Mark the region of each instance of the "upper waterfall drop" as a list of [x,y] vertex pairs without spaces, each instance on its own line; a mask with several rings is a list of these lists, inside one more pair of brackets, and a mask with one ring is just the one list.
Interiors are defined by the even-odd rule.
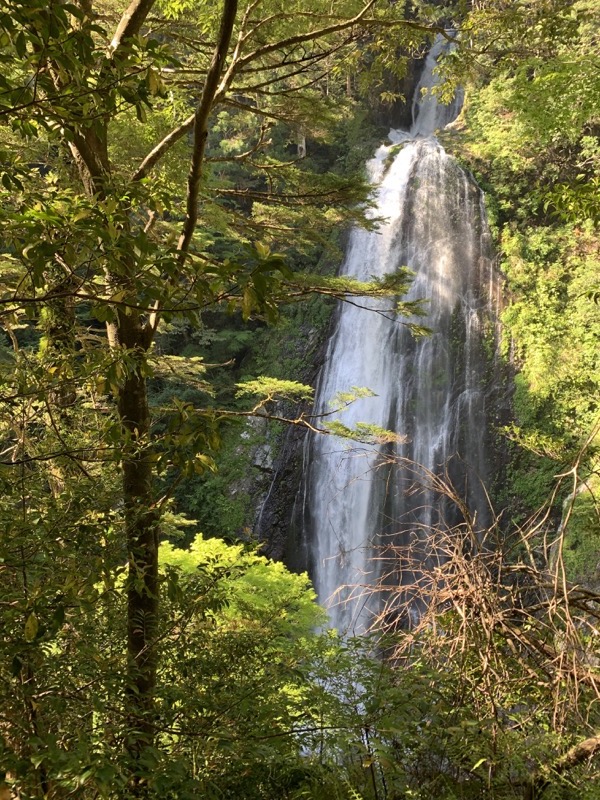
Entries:
[[432,91],[439,83],[436,67],[440,56],[451,48],[452,44],[442,36],[438,36],[427,55],[420,80],[414,94],[412,106],[412,123],[409,134],[409,138],[430,137],[434,135],[436,130],[446,127],[456,119],[460,113],[463,102],[463,94],[461,89],[457,90],[451,103],[447,104],[440,103],[436,95]]
[[[372,216],[385,219],[376,232],[353,229],[341,274],[362,280],[381,277],[407,265],[415,274],[407,300],[426,298],[428,313],[420,322],[431,330],[430,336],[417,340],[390,309],[390,300],[364,300],[370,312],[342,302],[317,386],[315,414],[331,413],[330,403],[339,392],[367,386],[376,396],[356,400],[338,416],[345,425],[368,422],[407,437],[403,445],[356,444],[328,436],[311,436],[306,446],[303,494],[303,525],[312,566],[311,572],[320,601],[328,606],[332,625],[345,632],[362,633],[381,610],[381,602],[373,587],[387,574],[399,585],[414,578],[414,566],[403,566],[397,554],[405,548],[422,563],[430,558],[425,535],[432,526],[450,526],[456,522],[447,503],[425,485],[416,493],[414,463],[423,476],[446,470],[481,524],[485,524],[487,506],[481,484],[489,477],[485,443],[486,411],[484,339],[488,309],[499,301],[499,285],[492,265],[490,237],[481,192],[473,181],[445,151],[432,134],[455,119],[460,110],[460,97],[447,107],[428,91],[435,83],[435,64],[446,43],[441,37],[430,51],[416,92],[411,132],[390,131],[391,145],[381,146],[367,166],[374,187]],[[393,543],[395,556],[389,561],[385,551]]]

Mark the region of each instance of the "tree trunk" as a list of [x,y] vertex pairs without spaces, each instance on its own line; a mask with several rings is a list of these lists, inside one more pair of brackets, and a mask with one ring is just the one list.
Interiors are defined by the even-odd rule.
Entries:
[[159,604],[158,569],[158,520],[154,507],[153,478],[153,464],[151,456],[150,423],[147,384],[141,368],[146,356],[147,336],[139,313],[126,314],[119,311],[116,337],[120,346],[133,353],[133,364],[129,362],[128,374],[118,392],[118,411],[123,429],[124,443],[122,451],[123,493],[128,555],[127,612],[127,682],[126,689],[128,726],[127,749],[132,760],[132,788],[142,795],[145,782],[140,757],[153,744],[155,729],[154,704],[157,664],[157,635]]
[[[158,566],[158,520],[154,504],[150,422],[147,383],[142,368],[150,342],[150,336],[139,311],[128,309],[129,313],[118,309],[116,322],[107,324],[107,335],[110,347],[115,350],[126,350],[134,357],[128,359],[126,377],[118,390],[117,407],[123,434],[121,459],[124,511],[128,560],[127,599],[127,665],[125,686],[127,726],[126,749],[130,756],[132,776],[131,787],[134,794],[141,797],[144,793],[149,760],[141,757],[153,746],[155,730],[154,699],[158,658],[156,644],[159,607]],[[104,196],[106,179],[110,171],[107,154],[105,133],[90,135],[78,136],[73,147],[84,187],[90,195]],[[127,278],[123,279],[121,268],[117,273],[117,283],[122,289],[124,280],[135,297],[135,288]],[[110,285],[113,278],[109,264],[106,276]],[[125,273],[131,275],[136,271],[132,263]]]
[[[127,610],[127,662],[126,695],[127,735],[125,746],[131,760],[131,790],[134,797],[145,796],[156,730],[155,699],[158,658],[157,640],[159,607],[158,554],[158,517],[155,507],[150,415],[146,379],[142,368],[159,315],[158,307],[149,325],[138,310],[117,310],[117,321],[108,325],[108,340],[112,349],[128,351],[126,378],[118,390],[117,406],[123,434],[121,457],[123,480],[123,497],[128,555]],[[208,120],[225,66],[237,13],[237,0],[223,0],[219,33],[200,101],[194,116],[194,138],[186,198],[186,215],[178,245],[180,264],[185,262],[198,218],[198,202],[208,128]],[[104,197],[110,174],[106,128],[97,132],[91,129],[76,135],[70,146],[84,186],[90,196]],[[138,32],[154,0],[132,0],[112,41],[111,48],[113,57],[122,43]],[[132,297],[136,296],[134,283],[135,265],[121,264],[114,276],[107,264],[107,277],[110,285],[113,277],[120,288],[131,289]]]

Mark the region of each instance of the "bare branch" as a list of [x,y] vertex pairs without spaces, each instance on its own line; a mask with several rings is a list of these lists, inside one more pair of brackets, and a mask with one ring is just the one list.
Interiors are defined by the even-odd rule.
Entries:
[[[226,47],[222,38],[223,27],[220,32],[213,57],[213,61],[206,78],[202,98],[196,112],[163,138],[144,159],[132,177],[133,182],[143,179],[171,147],[184,136],[196,127],[197,120],[202,116],[206,125],[209,112],[217,102],[223,102],[275,119],[281,119],[280,117],[225,97],[235,75],[245,70],[246,66],[264,56],[350,28],[361,22],[376,1],[370,0],[355,17],[266,45],[258,48],[244,56],[240,54],[247,37],[244,32],[249,12],[256,6],[256,2],[249,5],[242,20],[240,32],[228,69],[218,86],[213,85],[221,76],[231,37],[235,13],[233,14]],[[311,56],[293,60],[280,66],[290,66],[303,63],[311,64],[321,60],[339,49],[339,45]],[[207,132],[195,134],[195,152],[197,142],[203,139],[202,150],[203,154]],[[189,240],[183,248],[183,234],[179,247],[183,251],[189,247]],[[272,70],[272,64],[267,67],[257,67],[261,71],[267,68]],[[215,65],[215,56],[219,52],[219,63]],[[224,7],[222,23],[227,10],[227,3]],[[189,193],[190,184],[188,178],[188,199],[193,198]],[[198,187],[200,178],[198,173]]]

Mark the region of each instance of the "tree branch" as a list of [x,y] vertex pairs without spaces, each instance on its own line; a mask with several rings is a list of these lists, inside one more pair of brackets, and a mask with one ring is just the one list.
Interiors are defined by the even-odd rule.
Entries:
[[230,43],[237,12],[237,0],[224,0],[222,15],[218,39],[199,104],[194,115],[194,140],[192,157],[188,179],[186,214],[181,235],[178,244],[178,249],[181,263],[184,259],[190,245],[198,215],[198,198],[208,131],[208,119],[218,90]]
[[[248,64],[265,55],[347,29],[359,23],[375,4],[375,0],[370,0],[355,17],[260,47],[244,56],[239,53],[247,37],[243,35],[244,27],[247,23],[247,15],[258,3],[252,3],[247,9],[241,25],[240,36],[233,54],[229,68],[218,86],[230,41],[237,8],[231,17],[226,48],[222,37],[224,32],[223,25],[227,15],[229,3],[224,6],[221,27],[212,62],[205,83],[202,98],[196,112],[163,138],[144,159],[132,177],[132,181],[142,180],[171,147],[195,127],[198,119],[203,116],[205,127],[208,115],[215,102],[222,101],[274,119],[281,119],[278,116],[225,98],[225,94],[235,76]],[[195,133],[194,151],[202,138],[202,155],[204,150],[207,131],[200,132]],[[307,59],[309,64],[322,59],[339,48],[336,47]],[[189,240],[183,248],[184,237],[180,241],[180,250],[185,251],[189,246]],[[273,69],[273,64],[258,69]],[[218,53],[220,59],[216,65],[215,58]],[[190,183],[188,178],[188,198],[191,199],[189,192]],[[198,192],[200,172],[197,177],[198,183],[196,193]],[[305,58],[290,63],[301,63]]]
[[[550,771],[554,775],[560,775],[581,764],[597,755],[600,750],[600,731],[593,736],[574,745],[553,764]],[[524,800],[541,800],[545,793],[552,783],[551,777],[537,775],[525,789]]]
[[113,54],[123,42],[138,34],[142,26],[154,4],[155,0],[132,0],[120,20],[110,45],[110,53]]
[[600,750],[600,731],[593,736],[571,747],[558,761],[553,767],[553,771],[560,774],[580,764],[596,755]]
[[272,52],[279,51],[287,47],[311,41],[346,29],[361,22],[370,9],[374,6],[376,0],[370,0],[355,17],[325,27],[300,34],[260,47],[240,58],[231,66],[230,71],[237,72],[245,66],[246,64]]
[[173,130],[158,143],[143,160],[138,168],[131,178],[132,182],[138,181],[144,178],[154,166],[171,147],[184,136],[193,129],[196,118],[196,112],[187,118],[179,127]]

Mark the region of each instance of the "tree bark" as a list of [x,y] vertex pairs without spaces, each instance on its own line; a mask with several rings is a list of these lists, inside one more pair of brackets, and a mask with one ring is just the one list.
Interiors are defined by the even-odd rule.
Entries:
[[111,42],[111,51],[114,52],[125,41],[138,34],[148,15],[151,9],[154,4],[155,0],[133,0],[123,14]]
[[124,444],[122,452],[123,496],[128,554],[127,613],[127,683],[126,688],[128,727],[127,749],[132,760],[132,788],[140,795],[145,782],[140,760],[144,751],[153,744],[155,727],[154,710],[154,699],[158,658],[157,641],[159,604],[158,565],[158,520],[154,508],[153,467],[151,456],[151,421],[146,380],[141,369],[147,348],[145,332],[139,313],[128,314],[118,313],[117,343],[133,355],[133,362],[118,393],[118,411],[124,435]]

